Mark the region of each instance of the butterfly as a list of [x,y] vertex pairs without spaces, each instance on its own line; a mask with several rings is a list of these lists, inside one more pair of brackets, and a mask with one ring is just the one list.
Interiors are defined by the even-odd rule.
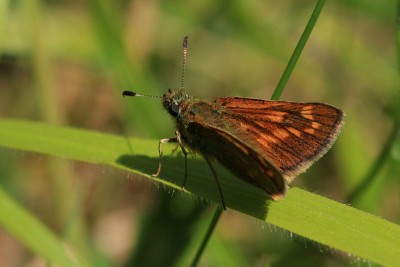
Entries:
[[[195,98],[186,93],[182,85],[181,89],[168,90],[161,98],[163,106],[175,120],[177,129],[173,138],[160,139],[159,150],[160,159],[158,169],[154,176],[158,176],[161,170],[162,144],[173,142],[178,143],[185,157],[185,175],[182,190],[187,182],[187,148],[202,155],[209,166],[215,178],[221,199],[223,208],[226,209],[223,193],[213,162],[216,160],[237,177],[254,186],[264,190],[273,200],[278,200],[284,197],[289,183],[297,176],[308,168],[328,151],[336,139],[343,125],[345,113],[339,109],[325,103],[302,103],[282,101],[272,101],[259,99],[239,97],[229,97],[219,98],[213,101]],[[144,96],[130,91],[124,91],[122,96]],[[187,37],[184,41],[184,60],[186,55]]]

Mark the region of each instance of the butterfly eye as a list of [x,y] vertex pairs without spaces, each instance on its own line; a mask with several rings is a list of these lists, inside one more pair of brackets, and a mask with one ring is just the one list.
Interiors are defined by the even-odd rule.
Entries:
[[172,116],[177,117],[179,113],[179,105],[175,103],[172,103],[169,109],[169,112]]

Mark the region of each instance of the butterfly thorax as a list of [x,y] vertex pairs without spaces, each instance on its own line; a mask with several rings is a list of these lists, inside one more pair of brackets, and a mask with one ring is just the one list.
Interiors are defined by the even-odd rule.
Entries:
[[[175,89],[173,90],[168,90],[163,96],[163,104],[166,110],[175,118],[177,127],[183,142],[188,146],[195,150],[202,150],[197,147],[193,147],[193,133],[188,132],[187,129],[190,124],[194,122],[203,125],[211,124],[215,126],[215,124],[224,124],[225,122],[219,118],[224,109],[220,105],[210,101],[202,99],[192,98],[182,89]],[[220,127],[224,127],[224,125],[220,125]]]

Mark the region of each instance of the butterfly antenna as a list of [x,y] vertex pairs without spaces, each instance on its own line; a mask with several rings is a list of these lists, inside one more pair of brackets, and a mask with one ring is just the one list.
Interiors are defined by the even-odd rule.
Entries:
[[148,95],[140,94],[135,92],[129,91],[123,91],[122,94],[123,97],[128,96],[141,96],[148,97],[157,98],[161,98],[160,96]]
[[182,71],[181,88],[182,89],[184,89],[184,79],[185,75],[186,61],[187,56],[188,40],[188,36],[185,36],[183,40],[183,56]]

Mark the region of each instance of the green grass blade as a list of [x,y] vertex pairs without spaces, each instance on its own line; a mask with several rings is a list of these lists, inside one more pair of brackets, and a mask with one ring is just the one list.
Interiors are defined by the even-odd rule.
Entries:
[[[383,265],[396,265],[400,260],[400,227],[394,224],[377,217],[318,195],[313,194],[297,188],[292,188],[283,201],[270,201],[267,195],[263,192],[230,175],[227,171],[221,168],[217,168],[221,178],[221,185],[224,191],[224,196],[228,207],[278,226],[289,231],[356,256],[364,258]],[[150,174],[154,173],[157,167],[158,161],[157,149],[158,141],[119,137],[114,135],[93,132],[35,122],[0,119],[0,145],[11,148],[41,153],[81,161],[105,164],[142,174],[149,178],[175,188],[179,188],[183,178],[183,158],[169,156],[173,146],[168,150],[167,145],[163,160],[163,166],[160,178],[151,178]],[[188,191],[207,200],[219,203],[220,199],[214,180],[207,166],[203,161],[190,159],[189,163],[189,176],[187,186]]]
[[268,213],[266,217],[266,221],[298,234],[303,235],[304,231],[308,231],[306,237],[319,242],[344,251],[350,254],[364,258],[385,266],[395,266],[400,261],[400,227],[383,219],[348,206],[309,192],[296,188],[292,188],[286,198],[282,201],[272,203],[269,207]]
[[220,218],[222,214],[223,210],[220,208],[216,208],[212,219],[205,235],[201,243],[199,248],[196,252],[196,254],[194,258],[192,264],[191,262],[191,267],[195,267],[197,266],[204,251],[211,237]]
[[277,86],[272,95],[271,100],[278,100],[282,93],[290,76],[293,71],[298,60],[304,48],[313,29],[317,21],[320,14],[325,3],[325,0],[318,0],[313,12],[305,28],[302,35],[299,40],[294,51],[280,80],[277,85]]
[[18,204],[0,187],[0,225],[12,235],[23,243],[27,247],[38,255],[40,255],[47,259],[49,262],[58,266],[67,267],[73,267],[80,266],[71,259],[71,253],[51,231],[31,214]]

